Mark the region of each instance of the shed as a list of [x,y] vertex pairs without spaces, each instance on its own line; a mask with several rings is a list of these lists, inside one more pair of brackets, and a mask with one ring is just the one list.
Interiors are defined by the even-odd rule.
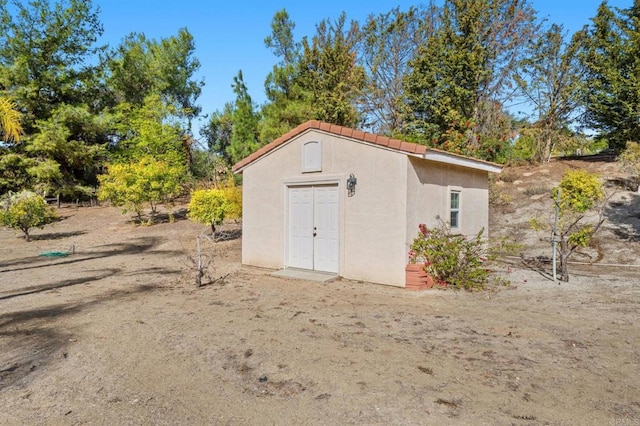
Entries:
[[458,233],[469,235],[476,234],[481,228],[488,229],[488,175],[502,171],[499,165],[383,136],[318,121],[309,121],[299,126],[235,164],[232,171],[243,174],[242,264],[275,269],[291,268],[332,273],[347,279],[404,287],[409,246],[417,234],[419,224],[435,225],[438,217],[445,218]]

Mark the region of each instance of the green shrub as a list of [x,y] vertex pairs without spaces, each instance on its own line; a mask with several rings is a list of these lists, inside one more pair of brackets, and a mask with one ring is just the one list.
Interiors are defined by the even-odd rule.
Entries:
[[236,219],[240,218],[242,213],[242,195],[240,189],[234,186],[230,186],[225,188],[215,189],[201,189],[192,192],[190,202],[188,208],[189,211],[188,216],[193,221],[211,226],[212,233],[215,234],[215,227],[222,224],[225,218]]
[[163,161],[158,161],[147,156],[134,163],[113,164],[109,166],[107,174],[99,176],[100,186],[97,197],[101,200],[109,200],[114,206],[121,207],[123,213],[134,211],[141,223],[144,203],[149,203],[153,214],[155,214],[158,203],[170,204],[172,199],[179,195],[181,191],[181,183],[184,176],[184,171],[182,167],[172,165]]
[[410,263],[425,263],[425,271],[438,283],[456,288],[463,288],[468,290],[483,289],[488,281],[488,271],[484,264],[486,260],[485,253],[485,241],[483,237],[484,228],[474,238],[468,238],[463,235],[453,234],[449,226],[440,219],[437,227],[429,228],[423,224],[419,225],[419,233],[412,243],[409,257]]
[[30,229],[35,227],[42,228],[46,225],[56,220],[58,217],[54,209],[48,206],[44,198],[34,193],[27,191],[23,191],[19,193],[11,195],[2,203],[3,207],[0,211],[0,224],[7,227],[20,230],[24,233],[26,241],[30,241]]

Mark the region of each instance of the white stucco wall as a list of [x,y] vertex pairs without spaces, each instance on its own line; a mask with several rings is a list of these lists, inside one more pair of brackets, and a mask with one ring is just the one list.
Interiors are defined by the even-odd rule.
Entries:
[[449,222],[449,195],[451,188],[460,190],[461,203],[460,208],[460,227],[457,232],[470,236],[478,233],[480,229],[485,228],[484,236],[488,238],[488,172],[461,167],[422,159],[407,157],[407,200],[408,207],[406,227],[407,234],[406,243],[407,249],[417,234],[419,224],[424,223],[428,226],[433,226],[437,224],[436,215]]
[[[273,268],[280,268],[286,266],[287,185],[339,182],[340,196],[340,256],[339,275],[345,278],[400,286],[404,286],[404,266],[406,262],[406,205],[405,200],[407,176],[406,155],[383,148],[373,147],[364,143],[348,141],[330,134],[311,130],[258,159],[243,170],[243,229],[242,260],[244,264]],[[319,140],[322,144],[322,172],[301,173],[301,151],[303,143],[311,140]],[[344,184],[351,172],[357,179],[355,194],[349,198]]]

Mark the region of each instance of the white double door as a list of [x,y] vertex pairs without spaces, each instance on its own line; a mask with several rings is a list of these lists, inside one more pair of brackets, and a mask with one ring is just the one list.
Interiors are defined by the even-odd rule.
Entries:
[[288,222],[288,266],[298,268],[337,273],[339,260],[339,194],[337,185],[319,185],[309,186],[289,187],[288,192],[289,213]]

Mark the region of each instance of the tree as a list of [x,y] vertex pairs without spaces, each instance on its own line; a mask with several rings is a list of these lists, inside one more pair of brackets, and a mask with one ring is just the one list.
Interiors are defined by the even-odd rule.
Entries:
[[532,157],[533,162],[548,162],[555,148],[569,132],[567,130],[575,117],[575,113],[580,104],[581,84],[583,77],[583,70],[579,60],[579,48],[583,42],[584,32],[578,32],[568,44],[565,40],[566,35],[560,25],[553,24],[540,37],[532,41],[530,45],[530,54],[523,62],[523,66],[516,73],[516,80],[522,92],[533,107],[537,115],[534,125],[530,128],[534,143]]
[[13,2],[12,7],[8,6],[6,1],[0,1],[0,86],[0,90],[11,93],[24,115],[23,123],[26,134],[33,133],[37,121],[49,119],[57,106],[63,104],[75,105],[81,103],[93,106],[97,101],[94,90],[98,86],[96,65],[91,65],[89,58],[95,57],[103,48],[94,46],[103,29],[98,19],[98,10],[93,5],[91,0],[69,0],[54,2],[38,0],[30,0],[23,2]]
[[232,128],[230,141],[226,151],[233,164],[254,152],[260,147],[258,140],[258,126],[259,116],[254,110],[253,102],[248,92],[248,89],[243,79],[242,71],[240,70],[234,80],[233,88],[236,98],[232,115]]
[[142,222],[142,215],[145,203],[149,202],[152,212],[152,217],[156,212],[156,208],[159,203],[167,204],[181,192],[181,183],[185,174],[183,168],[164,161],[158,161],[151,157],[143,157],[138,162],[115,164],[109,166],[107,173],[99,176],[100,186],[98,193],[99,199],[110,201],[114,206],[121,207],[123,214],[132,211],[136,213],[138,221]]
[[21,115],[19,111],[17,111],[15,102],[6,97],[0,97],[0,135],[4,141],[10,141],[19,142],[23,131],[20,121]]
[[189,128],[191,120],[199,114],[202,109],[196,103],[204,82],[193,78],[200,66],[199,60],[194,57],[195,47],[194,38],[186,28],[181,28],[177,35],[159,40],[148,39],[144,34],[132,33],[126,36],[122,44],[108,54],[107,65],[109,70],[108,85],[114,92],[116,103],[123,102],[142,107],[149,96],[159,95],[165,104],[171,106],[172,113],[178,117],[187,119]]
[[624,149],[628,141],[640,141],[640,54],[640,1],[634,0],[633,6],[627,9],[611,9],[605,1],[600,5],[592,24],[584,30],[585,47],[582,56],[582,62],[586,70],[585,82],[586,86],[584,101],[586,110],[583,119],[584,125],[599,132],[597,138],[608,140],[610,148],[619,152]]
[[98,19],[98,9],[89,1],[75,0],[53,1],[29,0],[8,6],[6,1],[0,1],[0,92],[9,94],[15,101],[16,109],[21,112],[25,136],[22,143],[2,148],[3,154],[11,156],[11,165],[20,168],[12,170],[0,166],[0,179],[8,190],[18,190],[26,187],[42,192],[72,195],[89,193],[97,182],[96,174],[105,156],[104,148],[109,140],[108,119],[101,111],[104,104],[102,94],[103,86],[100,82],[100,68],[94,59],[104,50],[101,46],[96,47],[97,38],[102,34],[102,27]]
[[285,10],[277,12],[272,22],[272,34],[265,39],[265,43],[281,60],[267,77],[265,84],[265,92],[268,100],[261,110],[263,118],[260,124],[260,143],[267,143],[308,120],[315,119],[339,125],[354,127],[360,123],[361,118],[357,108],[357,101],[364,84],[364,70],[357,62],[357,43],[360,37],[357,22],[351,22],[348,27],[344,12],[336,21],[324,20],[316,25],[316,33],[310,41],[305,36],[299,44],[293,40],[293,29],[295,25],[290,19]]
[[231,138],[233,127],[233,111],[234,105],[230,102],[226,103],[222,112],[216,111],[212,114],[207,124],[202,127],[201,134],[205,139],[209,150],[224,160],[228,164],[232,163],[228,150],[231,143]]
[[[558,214],[558,221],[556,238],[559,243],[557,250],[560,259],[561,275],[561,281],[569,281],[568,266],[568,259],[575,250],[580,247],[586,247],[593,236],[597,232],[604,221],[603,216],[603,210],[605,203],[605,195],[600,175],[589,173],[584,170],[568,170],[563,176],[557,188],[552,191],[551,198],[555,200]],[[534,217],[530,222],[532,227],[537,230],[553,231],[553,221],[544,222]],[[587,215],[597,213],[595,221]],[[560,191],[560,198],[558,203],[558,191]]]
[[406,122],[406,137],[419,143],[440,145],[452,138],[465,142],[462,146],[453,145],[462,153],[492,159],[512,137],[511,131],[504,131],[504,126],[511,121],[502,112],[504,103],[513,95],[513,75],[521,64],[526,45],[536,35],[535,12],[526,0],[446,0],[441,10],[434,33],[421,48],[418,55],[410,62],[411,72],[405,77],[404,86],[407,102],[403,117]]
[[230,187],[233,189],[226,188],[200,189],[192,192],[189,204],[189,218],[196,222],[211,226],[211,234],[215,237],[216,230],[216,226],[220,226],[226,217],[237,217],[238,213],[242,210],[241,204],[238,204],[237,189]]
[[366,71],[366,83],[358,103],[365,120],[365,126],[375,133],[391,135],[402,131],[404,124],[402,117],[402,108],[404,101],[403,77],[410,72],[409,62],[416,57],[419,46],[425,44],[434,29],[437,7],[432,2],[424,8],[411,7],[404,13],[398,7],[377,16],[371,15],[361,29],[361,37],[358,45],[359,59]]
[[54,110],[55,115],[45,120],[38,120],[35,125],[36,131],[24,148],[25,154],[34,159],[35,164],[27,170],[33,181],[33,188],[43,193],[74,197],[83,194],[90,194],[97,183],[97,176],[107,156],[108,137],[112,123],[111,116],[104,114],[91,114],[86,106],[73,106],[62,104]]
[[145,98],[141,106],[134,105],[129,103],[123,103],[118,106],[115,114],[117,142],[114,151],[114,157],[120,162],[134,161],[149,157],[159,161],[164,161],[172,165],[186,167],[188,162],[189,154],[186,150],[183,137],[183,130],[178,122],[174,118],[171,113],[172,107],[163,102],[159,94],[151,94]]
[[361,118],[356,107],[356,102],[364,85],[364,69],[356,62],[357,52],[357,45],[360,35],[358,23],[352,20],[347,28],[346,14],[343,12],[338,19],[333,22],[327,19],[321,21],[316,27],[316,33],[313,37],[311,43],[305,37],[302,41],[302,50],[299,64],[300,72],[298,79],[300,86],[311,93],[311,99],[314,109],[315,119],[339,125],[350,127],[356,127],[361,122]]
[[10,194],[0,205],[0,224],[7,227],[21,230],[24,234],[26,241],[30,241],[30,230],[35,227],[43,228],[47,224],[51,223],[57,219],[57,215],[54,209],[48,206],[44,198],[34,193],[27,191],[23,191],[17,194]]
[[261,113],[262,118],[259,126],[261,143],[266,144],[277,138],[293,128],[311,119],[315,119],[316,115],[312,92],[303,85],[300,76],[302,71],[300,66],[301,52],[301,43],[295,41],[293,37],[293,31],[295,24],[290,18],[286,10],[282,9],[276,13],[271,23],[272,33],[264,39],[266,47],[270,48],[280,60],[268,75],[265,81],[265,91],[267,102],[262,106]]

